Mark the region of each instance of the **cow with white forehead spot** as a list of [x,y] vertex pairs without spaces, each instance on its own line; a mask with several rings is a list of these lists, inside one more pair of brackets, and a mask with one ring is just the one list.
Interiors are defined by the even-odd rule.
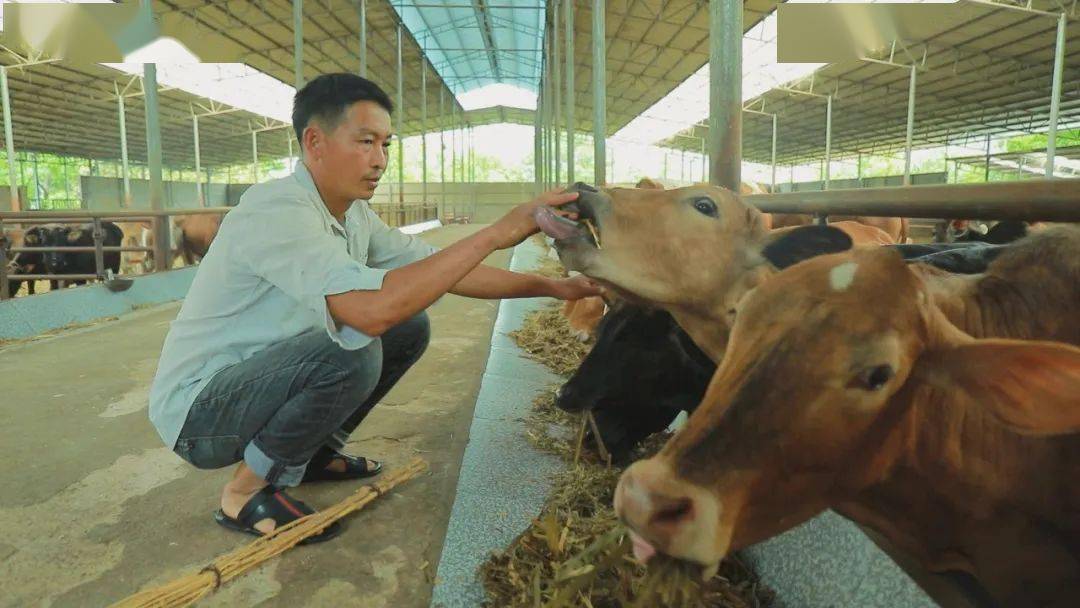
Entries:
[[[647,557],[657,551],[712,567],[731,552],[783,532],[830,508],[878,532],[932,571],[968,571],[1001,606],[1075,606],[1080,582],[1080,435],[1080,348],[1064,343],[973,338],[948,320],[917,268],[904,264],[899,255],[882,247],[819,257],[789,268],[761,284],[740,304],[726,353],[700,407],[656,457],[634,464],[622,477],[614,500],[619,517],[633,529],[638,556]],[[1076,319],[1080,299],[1057,314]]]

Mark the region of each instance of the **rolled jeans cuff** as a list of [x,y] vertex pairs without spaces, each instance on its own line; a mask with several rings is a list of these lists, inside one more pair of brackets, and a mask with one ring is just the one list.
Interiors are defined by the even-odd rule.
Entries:
[[299,485],[305,472],[307,464],[295,465],[288,465],[269,456],[255,444],[252,440],[245,448],[243,456],[245,464],[257,475],[272,485],[283,487],[294,487]]

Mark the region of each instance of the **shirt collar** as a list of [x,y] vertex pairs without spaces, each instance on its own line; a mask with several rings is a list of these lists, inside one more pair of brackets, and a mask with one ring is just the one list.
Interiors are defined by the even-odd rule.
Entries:
[[[309,171],[301,159],[297,164],[293,174],[297,182],[303,187],[315,195],[313,203],[330,223],[330,225],[343,234],[347,234],[345,229],[342,225],[329,211],[319,192]],[[345,220],[347,225],[350,213],[346,212]]]

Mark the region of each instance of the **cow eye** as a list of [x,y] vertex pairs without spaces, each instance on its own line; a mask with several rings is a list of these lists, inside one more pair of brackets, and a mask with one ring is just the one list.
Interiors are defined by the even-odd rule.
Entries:
[[693,200],[693,207],[699,212],[710,217],[718,217],[718,212],[717,207],[714,201],[706,197],[700,197]]
[[859,376],[858,383],[860,387],[866,390],[875,391],[880,389],[891,380],[894,375],[893,369],[888,365],[879,365],[864,370]]

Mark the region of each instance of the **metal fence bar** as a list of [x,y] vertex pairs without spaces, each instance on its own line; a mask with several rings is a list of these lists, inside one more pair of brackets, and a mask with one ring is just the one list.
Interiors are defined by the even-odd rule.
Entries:
[[[93,246],[60,246],[50,247],[42,246],[40,247],[14,247],[6,250],[10,253],[29,253],[52,252],[93,252],[98,249]],[[149,252],[153,251],[153,247],[131,246],[133,247],[121,246],[101,246],[102,252]]]
[[208,208],[199,208],[181,209],[175,208],[163,210],[113,210],[108,212],[79,210],[43,210],[12,212],[0,211],[0,219],[5,221],[26,219],[31,220],[49,218],[91,219],[98,217],[105,219],[120,219],[127,221],[134,219],[149,219],[157,217],[167,217],[177,215],[224,214],[232,210],[232,207],[210,207]]
[[1066,222],[1080,222],[1080,180],[1052,180],[1038,179],[1019,182],[997,182],[981,184],[955,184],[797,192],[752,195],[748,200],[763,212],[837,215],[858,215],[884,217],[918,217],[925,218],[1047,221]]

